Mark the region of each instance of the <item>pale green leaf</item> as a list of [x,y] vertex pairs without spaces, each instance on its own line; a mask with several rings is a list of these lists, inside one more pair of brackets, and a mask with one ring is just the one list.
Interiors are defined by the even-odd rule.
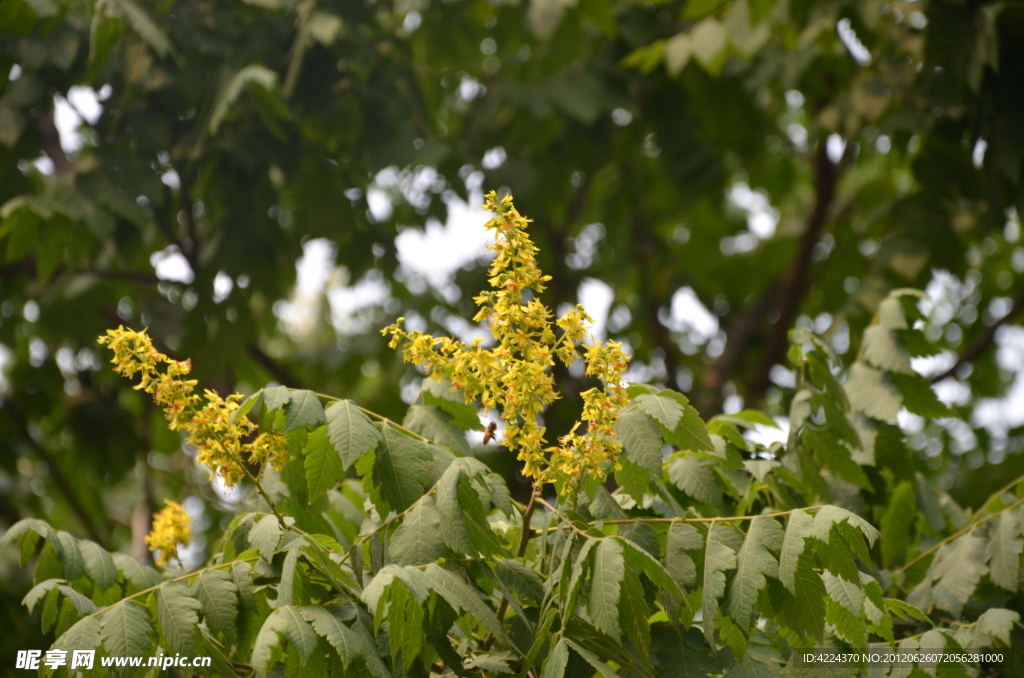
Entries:
[[201,603],[192,596],[187,586],[173,582],[168,582],[158,587],[154,593],[156,602],[157,618],[164,636],[175,651],[187,656],[193,655],[195,647],[195,633],[198,627],[199,617],[198,612],[202,607]]
[[52,647],[70,652],[77,650],[95,650],[99,648],[101,641],[101,620],[96,617],[88,616],[81,619],[73,625],[55,641]]
[[156,51],[159,56],[163,57],[174,53],[174,48],[170,41],[145,10],[131,0],[113,0],[113,4],[117,7],[119,13],[123,16],[130,27],[137,33]]
[[91,579],[101,592],[117,583],[117,571],[110,553],[92,541],[86,540],[79,540],[78,544],[84,560],[86,569]]
[[625,567],[621,587],[621,598],[619,608],[619,624],[632,644],[639,652],[642,657],[647,657],[650,647],[650,627],[648,621],[650,614],[648,606],[644,596],[644,590],[639,578],[637,570],[632,567]]
[[361,411],[356,404],[349,400],[340,400],[326,407],[327,435],[341,459],[346,470],[354,464],[366,453],[377,448],[381,440],[380,435],[366,414]]
[[860,530],[872,546],[880,536],[878,530],[868,522],[859,516],[843,508],[829,505],[818,509],[813,522],[813,536],[825,543],[829,543],[831,529],[834,523],[845,522]]
[[700,502],[711,505],[717,505],[721,503],[722,492],[718,484],[713,468],[707,460],[691,457],[676,457],[670,461],[668,468],[669,478],[674,485],[694,499]]
[[827,571],[820,573],[829,597],[855,615],[860,616],[862,612],[864,600],[864,592],[858,584],[852,583],[841,577],[836,576]]
[[442,597],[455,609],[467,612],[474,616],[496,637],[521,652],[494,613],[484,601],[476,590],[455,574],[434,564],[429,564],[423,574],[432,582],[434,590]]
[[389,554],[392,562],[399,565],[422,565],[433,562],[445,554],[445,550],[440,531],[442,516],[436,509],[434,496],[428,495],[421,498],[406,516],[391,538],[389,546]]
[[337,652],[342,662],[343,666],[347,669],[352,662],[364,656],[364,643],[358,635],[341,621],[341,619],[331,612],[317,605],[307,605],[299,608],[299,612],[305,620],[311,623],[316,633],[325,639]]
[[297,607],[285,606],[273,611],[265,620],[256,638],[252,653],[252,665],[259,676],[266,676],[273,660],[275,648],[279,648],[283,637],[293,646],[304,664],[316,648],[317,638],[313,629],[302,617]]
[[1020,622],[1020,614],[1012,610],[1001,608],[992,608],[985,611],[977,620],[975,629],[977,633],[992,639],[999,640],[1004,646],[1011,646],[1010,636],[1014,629]]
[[844,388],[853,408],[875,419],[883,421],[894,421],[902,403],[902,397],[892,384],[886,380],[884,373],[869,366],[862,362],[856,362],[851,365]]
[[643,394],[636,397],[634,401],[639,408],[658,421],[670,431],[675,430],[683,415],[683,406],[674,399],[660,395]]
[[775,468],[781,466],[780,462],[773,460],[747,460],[743,461],[745,469],[752,474],[760,483],[764,482],[767,475]]
[[[277,73],[262,65],[256,64],[251,64],[240,69],[232,78],[222,92],[210,117],[209,130],[210,134],[216,134],[224,119],[245,88],[250,85],[258,86],[271,93],[277,85]],[[279,402],[280,395],[270,396],[270,392],[275,389],[266,389],[264,393],[264,401],[267,405],[269,411],[283,406],[287,401]],[[276,387],[277,391],[286,388]]]
[[422,405],[414,405],[409,408],[403,423],[404,427],[436,443],[449,449],[461,457],[471,455],[471,449],[463,431],[452,423],[452,417],[438,406]]
[[288,432],[299,428],[320,426],[327,423],[326,414],[317,394],[309,390],[298,390],[292,392],[285,410],[285,426],[284,431]]
[[539,603],[544,599],[543,583],[539,575],[523,563],[516,560],[500,559],[495,562],[495,577],[508,589],[515,592],[525,599],[529,599]]
[[995,584],[1008,591],[1017,592],[1020,566],[1020,556],[1024,546],[1024,542],[1021,538],[1020,515],[1015,511],[1003,511],[991,524],[988,544],[986,548],[986,556],[990,563],[990,577]]
[[309,497],[308,504],[312,504],[325,495],[328,490],[336,486],[346,476],[346,468],[340,457],[329,441],[324,428],[318,428],[309,435],[306,447],[306,454],[304,462]]
[[267,562],[271,562],[280,542],[282,531],[275,515],[265,515],[250,529],[248,537],[251,544]]
[[908,355],[899,344],[894,333],[881,325],[871,325],[863,332],[862,351],[865,359],[873,366],[888,372],[907,374],[913,374]]
[[373,480],[380,488],[382,497],[394,512],[401,512],[413,505],[424,493],[426,481],[428,477],[427,468],[432,458],[426,445],[399,432],[392,426],[386,423],[381,428],[381,443],[376,452],[373,468]]
[[101,635],[103,646],[108,656],[142,656],[148,654],[152,645],[153,629],[149,615],[144,608],[129,600],[124,600],[115,604],[103,613],[101,619]]
[[57,585],[57,590],[67,598],[73,605],[80,615],[87,615],[95,613],[98,609],[91,599],[67,585]]
[[[645,548],[623,535],[620,527],[620,534],[612,538],[623,542],[623,554],[629,567],[636,571],[641,572],[660,589],[664,590],[677,597],[683,597],[683,593],[667,569],[656,559],[655,555],[650,552],[650,548]],[[656,554],[658,542],[653,530],[649,525],[637,524],[633,528],[648,528],[654,541],[651,546]],[[638,530],[634,534],[640,535],[644,533]]]
[[200,602],[206,623],[211,631],[222,633],[229,643],[233,643],[236,635],[236,622],[238,611],[238,593],[232,575],[222,570],[202,570],[190,583],[196,599]]
[[[620,414],[615,430],[624,448],[625,456],[635,465],[657,475],[661,475],[663,456],[661,439],[645,413],[639,409],[633,409]],[[639,396],[642,397],[656,398],[656,396]],[[674,401],[670,401],[673,405],[677,405]]]
[[771,551],[778,552],[782,547],[785,534],[783,528],[774,518],[766,516],[758,516],[751,523],[743,543],[736,554],[737,570],[729,587],[727,602],[729,614],[744,632],[748,630],[750,617],[756,605],[758,594],[767,585],[766,576],[775,578],[779,577],[779,565]]
[[264,389],[262,397],[263,403],[266,406],[268,413],[284,407],[290,402],[291,396],[291,392],[286,386],[278,386]]
[[139,563],[127,555],[120,553],[112,553],[112,559],[117,568],[128,581],[141,591],[158,585],[164,581],[163,577],[153,568]]
[[598,543],[593,559],[590,594],[587,608],[592,622],[597,629],[615,639],[620,636],[619,608],[624,566],[623,549],[621,542],[611,539],[604,539]]
[[54,578],[46,580],[36,585],[27,593],[21,602],[22,605],[26,607],[29,614],[33,614],[36,606],[48,593],[63,584],[67,584],[67,580]]
[[719,613],[718,599],[725,595],[726,583],[725,572],[734,569],[737,563],[736,552],[742,543],[734,528],[718,522],[710,523],[706,543],[703,579],[702,608],[704,633],[710,646],[714,644],[714,625]]
[[691,525],[677,522],[672,524],[669,530],[666,542],[665,557],[665,563],[666,569],[680,588],[691,587],[696,583],[697,573],[696,566],[692,558],[687,552],[701,551],[705,543],[699,531]]
[[540,678],[563,678],[569,658],[569,648],[565,638],[560,638],[545,660]]
[[928,578],[935,583],[932,589],[932,595],[938,607],[958,616],[976,589],[981,578],[988,571],[985,562],[985,540],[972,531],[941,547],[928,572]]
[[811,536],[814,522],[810,515],[799,508],[790,512],[786,530],[780,551],[779,568],[779,580],[791,593],[795,593],[795,576],[799,563],[799,558],[803,554],[805,546],[805,538]]

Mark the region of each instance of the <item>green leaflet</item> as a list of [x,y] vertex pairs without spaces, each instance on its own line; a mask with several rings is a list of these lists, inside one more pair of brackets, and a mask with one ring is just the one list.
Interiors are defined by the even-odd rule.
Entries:
[[619,621],[619,604],[624,571],[623,545],[618,541],[610,539],[599,540],[593,556],[591,587],[587,608],[592,622],[597,629],[614,638],[618,638],[621,632]]
[[348,668],[353,661],[364,656],[364,645],[361,638],[344,624],[338,616],[320,606],[312,605],[308,605],[298,608],[302,617],[311,624],[316,633],[325,639],[336,650],[344,668]]
[[32,588],[25,596],[21,602],[22,605],[26,607],[29,613],[33,614],[36,606],[48,593],[62,584],[67,584],[66,580],[53,578],[43,581]]
[[397,666],[397,659],[400,653],[403,659],[402,667],[404,671],[408,670],[418,655],[425,636],[423,624],[424,612],[421,603],[401,580],[397,580],[389,588],[388,627],[393,666]]
[[349,400],[339,400],[326,407],[327,436],[341,459],[345,470],[352,466],[366,453],[377,448],[381,440],[380,434],[373,425],[368,416],[361,411],[356,404]]
[[827,593],[820,575],[814,571],[812,558],[806,556],[801,556],[793,574],[791,585],[787,587],[778,582],[769,581],[769,596],[778,621],[810,642],[816,642],[820,644],[823,639],[826,610],[825,602]]
[[276,516],[272,515],[265,515],[250,529],[248,538],[253,547],[257,549],[265,561],[271,562],[281,540],[282,532]]
[[78,545],[84,559],[86,570],[94,583],[101,592],[114,585],[117,581],[117,571],[110,553],[92,541],[86,540],[79,540]]
[[607,678],[618,678],[618,676],[611,668],[592,652],[566,636],[565,640],[569,647],[578,654],[589,664],[600,673]]
[[[666,568],[651,554],[650,550],[640,547],[637,543],[621,536],[611,538],[623,544],[623,554],[629,567],[646,575],[658,588],[678,597],[682,597],[684,594]],[[647,525],[637,523],[634,527],[646,527],[651,531],[651,535],[654,540],[654,552],[657,553],[657,537],[653,534],[653,530]],[[643,534],[642,530],[637,533]]]
[[[640,409],[633,409],[628,411],[621,413],[615,430],[624,447],[625,455],[630,463],[651,473],[657,475],[661,474],[663,457],[662,448],[662,442],[656,430],[645,412]],[[638,403],[641,398],[657,398],[657,396],[639,396]],[[680,407],[675,401],[668,400],[673,406]]]
[[1018,587],[1018,576],[1020,568],[1020,556],[1024,546],[1024,541],[1021,537],[1020,517],[1018,511],[1004,510],[991,524],[988,543],[986,547],[986,557],[989,561],[990,576],[993,582],[1007,591],[1016,592]]
[[643,394],[636,397],[634,401],[641,410],[659,422],[670,431],[675,430],[683,416],[683,406],[673,399],[662,395]]
[[286,387],[280,386],[263,389],[262,400],[268,412],[283,408],[291,401],[291,391]]
[[436,508],[434,497],[429,494],[420,499],[403,519],[401,524],[391,537],[389,548],[389,554],[392,562],[399,565],[422,565],[434,562],[446,553],[441,537],[440,527],[443,518]]
[[516,560],[500,559],[496,562],[494,572],[496,577],[508,589],[527,599],[540,603],[544,597],[543,581],[534,571],[524,564]]
[[716,506],[720,504],[722,493],[710,462],[699,458],[679,456],[672,459],[669,463],[668,470],[669,478],[674,485],[694,499],[709,505]]
[[408,410],[403,423],[404,427],[436,443],[449,449],[460,456],[471,456],[471,449],[463,431],[452,423],[453,417],[440,407],[431,405],[412,405]]
[[903,559],[910,544],[913,525],[917,516],[917,503],[913,485],[909,482],[903,480],[892,493],[889,506],[881,519],[881,546],[884,566],[889,567]]
[[305,450],[305,472],[309,496],[308,504],[312,504],[325,495],[328,490],[336,486],[346,476],[346,468],[340,456],[330,443],[325,426],[315,430],[309,435]]
[[845,606],[830,598],[826,602],[826,621],[834,626],[838,636],[853,647],[863,647],[865,641],[866,627],[860,615],[852,612]]
[[644,591],[637,572],[633,567],[626,567],[623,574],[621,589],[621,599],[619,609],[619,622],[630,641],[643,657],[648,656],[650,645],[650,631],[648,620],[650,615],[647,603],[644,597]]
[[710,523],[706,543],[703,581],[702,608],[704,634],[710,646],[714,644],[714,625],[719,613],[718,600],[725,594],[726,582],[725,572],[734,569],[737,563],[736,554],[742,543],[733,527],[718,522]]
[[569,647],[564,637],[559,639],[547,657],[545,661],[541,675],[541,678],[562,678],[564,674],[569,658]]
[[758,594],[767,584],[765,577],[777,578],[779,574],[779,565],[771,552],[778,552],[782,547],[785,534],[782,527],[774,518],[766,516],[758,516],[751,523],[743,543],[736,555],[737,570],[729,587],[727,602],[729,615],[745,632],[749,627],[750,618],[756,604]]
[[614,472],[615,481],[637,502],[642,502],[645,495],[648,491],[650,484],[650,474],[643,467],[633,464],[627,454],[619,458],[620,469]]
[[472,405],[466,403],[464,394],[461,389],[455,389],[447,379],[437,380],[429,378],[423,381],[420,392],[425,405],[436,405],[452,416],[452,423],[459,428],[465,430],[483,430],[477,408]]
[[231,574],[222,570],[203,570],[191,581],[191,587],[197,600],[201,605],[205,621],[211,631],[222,633],[230,644],[234,642],[236,635],[236,621],[238,613],[238,592]]
[[814,518],[813,525],[813,536],[828,545],[832,525],[841,522],[846,522],[860,530],[872,546],[880,535],[877,529],[861,517],[845,509],[831,505],[820,508]]
[[669,530],[666,542],[665,557],[665,566],[667,571],[680,588],[691,587],[696,584],[697,572],[693,559],[687,552],[697,552],[704,548],[703,538],[697,529],[691,525],[684,523],[673,523]]
[[91,599],[76,591],[70,587],[65,585],[57,585],[56,590],[63,594],[74,607],[80,615],[89,615],[95,613],[98,609]]
[[987,569],[985,562],[985,540],[972,531],[941,547],[926,576],[934,583],[931,594],[938,607],[959,616]]
[[139,590],[144,590],[158,585],[164,581],[162,576],[156,570],[151,567],[143,565],[126,555],[119,553],[111,554],[113,562],[117,568],[125,578],[129,582]]
[[259,676],[265,676],[281,649],[282,638],[286,639],[297,652],[303,663],[310,657],[317,644],[316,635],[312,627],[303,619],[298,608],[285,606],[273,611],[265,620],[256,638],[252,653],[252,665]]
[[844,387],[852,407],[870,417],[883,421],[894,421],[902,404],[902,397],[892,384],[887,381],[884,373],[873,368],[861,362],[855,362],[850,367],[848,377]]
[[299,390],[291,392],[285,411],[285,424],[284,431],[289,432],[296,429],[320,426],[327,423],[325,412],[318,395],[311,390]]
[[836,576],[826,571],[821,574],[827,592],[830,598],[848,610],[854,615],[859,617],[862,613],[864,601],[864,593],[858,584],[852,583],[841,577]]
[[140,656],[148,654],[153,642],[153,629],[148,612],[131,600],[123,600],[110,607],[101,615],[101,640],[104,648],[108,656]]
[[158,621],[163,635],[175,651],[187,656],[195,654],[195,635],[198,627],[199,617],[198,612],[202,607],[201,603],[193,597],[185,585],[173,582],[167,582],[158,587],[154,593]]
[[392,425],[386,423],[381,426],[381,443],[376,452],[372,469],[373,480],[380,489],[382,498],[393,511],[400,512],[410,507],[424,494],[427,477],[427,465],[432,459],[426,445],[397,431]]
[[872,325],[864,330],[862,342],[862,353],[867,362],[876,367],[888,372],[907,374],[913,374],[908,355],[899,343],[894,332],[881,325]]
[[433,583],[433,589],[451,605],[453,609],[466,611],[474,615],[493,634],[514,648],[518,652],[523,653],[508,635],[494,613],[482,599],[476,590],[455,574],[432,563],[424,571],[424,575]]
[[101,642],[101,621],[96,617],[87,616],[82,618],[56,639],[52,648],[64,650],[70,653],[75,650],[94,650],[99,649]]

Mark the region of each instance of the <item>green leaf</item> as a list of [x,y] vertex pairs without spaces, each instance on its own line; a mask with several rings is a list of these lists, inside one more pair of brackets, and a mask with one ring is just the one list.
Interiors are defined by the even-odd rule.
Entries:
[[549,653],[544,663],[541,678],[563,678],[569,658],[569,647],[564,637],[558,640],[554,647]]
[[498,559],[495,564],[494,573],[498,580],[508,589],[515,592],[525,599],[540,603],[544,597],[543,583],[539,575],[527,566],[517,560],[505,559]]
[[380,434],[374,426],[368,416],[361,411],[356,404],[349,400],[340,400],[329,405],[326,410],[327,426],[327,435],[341,459],[346,470],[358,461],[364,454],[377,448],[381,440]]
[[928,579],[935,583],[932,589],[932,595],[938,607],[951,613],[958,617],[977,587],[980,580],[987,570],[985,563],[985,540],[972,531],[941,547],[928,572]]
[[[784,678],[788,675],[781,666],[769,661],[764,661],[753,658],[749,652],[740,663],[733,664],[727,672],[723,674],[723,678]],[[824,678],[822,675],[816,678]]]
[[240,606],[245,609],[255,609],[256,605],[254,597],[254,589],[251,572],[252,568],[249,563],[241,562],[233,564],[230,570],[231,578],[238,592],[238,601]]
[[195,633],[198,627],[199,619],[198,611],[203,608],[201,603],[192,596],[188,588],[181,583],[167,582],[158,587],[154,593],[156,602],[157,618],[164,636],[175,651],[187,656],[193,655],[195,647]]
[[389,553],[391,561],[399,565],[422,565],[433,562],[445,555],[445,550],[440,531],[442,516],[436,509],[434,496],[428,495],[421,498],[403,519],[401,524],[392,536],[389,545]]
[[[668,571],[647,548],[644,548],[620,533],[620,535],[612,538],[623,543],[623,555],[630,568],[642,573],[659,588],[677,597],[682,597],[684,594]],[[657,539],[649,525],[639,523],[632,526],[635,530],[646,528],[651,531],[654,542],[651,546],[656,554],[658,544]],[[643,532],[636,532],[637,535]]]
[[316,605],[306,605],[298,609],[303,618],[311,624],[316,633],[322,637],[336,650],[344,668],[348,669],[352,662],[364,656],[364,644],[361,638],[352,630],[342,622],[340,618],[328,610]]
[[[975,629],[976,633],[989,638],[998,640],[1005,646],[1011,646],[1011,634],[1020,623],[1020,615],[1017,611],[1001,608],[990,608],[980,615],[976,623]],[[1018,653],[1015,658],[1020,658]]]
[[478,592],[455,574],[434,564],[429,564],[423,574],[432,582],[434,590],[451,605],[453,609],[465,611],[475,616],[493,635],[522,653],[509,636],[495,614],[481,598]]
[[52,646],[53,649],[60,649],[69,653],[68,657],[70,661],[72,652],[76,650],[97,650],[101,643],[101,621],[98,617],[87,616],[78,621],[59,637],[55,641]]
[[69,580],[74,580],[86,573],[85,561],[76,539],[68,533],[63,531],[56,531],[54,540],[50,542],[59,559],[64,570],[65,577]]
[[465,402],[465,398],[462,390],[454,388],[448,380],[436,381],[431,377],[423,381],[421,391],[424,405],[436,405],[452,416],[452,424],[463,430],[483,430],[477,408]]
[[1017,511],[1004,510],[991,524],[989,536],[989,541],[986,548],[986,557],[990,562],[990,577],[995,584],[1008,591],[1014,592],[1018,591],[1018,582],[1020,567],[1020,556],[1024,546],[1024,542],[1021,538],[1021,530],[1020,517]]
[[661,395],[644,394],[636,397],[634,401],[641,410],[659,422],[669,431],[675,430],[683,416],[683,406],[674,399]]
[[292,392],[285,411],[285,433],[296,429],[320,426],[327,423],[326,414],[317,394],[309,390],[300,390]]
[[722,492],[718,484],[713,468],[708,461],[693,457],[685,457],[681,456],[672,459],[669,463],[668,470],[669,479],[677,487],[695,500],[715,507],[721,503]]
[[864,593],[859,584],[852,583],[841,577],[835,576],[828,571],[820,573],[826,589],[831,599],[845,608],[858,617],[862,614],[864,599]]
[[830,505],[818,509],[813,522],[813,535],[822,542],[829,543],[829,537],[833,523],[846,522],[861,531],[868,540],[872,546],[880,536],[878,530],[861,517],[843,508]]
[[67,580],[54,578],[43,581],[32,588],[24,597],[21,604],[27,608],[29,614],[33,614],[36,606],[49,592],[55,589],[62,584],[67,584]]
[[262,397],[268,413],[284,407],[291,401],[291,392],[286,386],[278,386],[264,389]]
[[669,391],[663,391],[663,393],[670,393],[682,406],[683,413],[678,425],[675,429],[668,430],[666,440],[679,449],[700,452],[714,452],[715,448],[708,433],[706,426],[695,409],[687,403],[682,395]]
[[424,485],[428,477],[427,465],[433,460],[426,445],[399,432],[386,422],[381,427],[381,444],[376,452],[373,468],[373,480],[380,488],[382,497],[394,512],[401,512],[413,505],[425,493]]
[[614,472],[616,482],[638,503],[642,502],[650,487],[650,474],[643,467],[633,464],[627,455],[623,455],[618,460],[621,468]]
[[884,373],[861,362],[856,362],[851,365],[847,379],[844,387],[852,407],[870,417],[883,421],[894,421],[899,410],[902,405],[902,397],[892,384],[886,380]]
[[911,618],[927,623],[931,623],[927,615],[920,611],[917,607],[899,599],[885,598],[884,603],[888,610],[902,619],[907,620]]
[[346,476],[346,468],[339,455],[331,444],[326,433],[326,428],[318,428],[309,435],[304,463],[309,497],[308,504],[313,504],[326,494],[327,490],[336,486]]
[[470,456],[472,452],[463,430],[453,425],[451,416],[438,406],[413,405],[409,408],[402,425],[406,428],[440,445],[448,448],[459,456]]
[[758,425],[762,425],[771,428],[780,429],[779,424],[762,411],[747,409],[736,413],[716,415],[711,421],[720,421],[737,425],[749,429],[753,429]]
[[[660,475],[662,471],[663,454],[661,440],[647,415],[639,409],[633,409],[620,414],[615,430],[624,448],[626,458],[633,464],[655,475]],[[641,396],[641,398],[656,398],[656,396]],[[673,405],[679,406],[673,401],[668,401]]]
[[736,555],[737,571],[729,587],[727,602],[729,614],[745,633],[749,628],[751,614],[754,610],[759,592],[767,585],[766,576],[777,578],[779,574],[779,565],[770,552],[778,552],[782,547],[785,534],[783,528],[774,518],[766,516],[757,516],[751,523],[743,543]]
[[702,550],[704,546],[704,541],[699,531],[691,525],[677,522],[672,524],[667,535],[665,554],[665,565],[667,571],[680,588],[691,587],[697,582],[697,571],[694,561],[687,551],[694,552]]
[[913,485],[909,482],[903,481],[892,491],[889,505],[881,521],[881,547],[884,567],[889,567],[903,559],[910,545],[912,534],[912,529],[917,517],[917,503]]
[[893,374],[892,378],[903,399],[902,405],[911,413],[930,419],[955,416],[954,411],[940,401],[927,379],[916,374],[911,375]]
[[814,571],[812,558],[801,555],[793,573],[791,585],[788,589],[780,583],[769,581],[769,594],[772,610],[783,625],[807,639],[816,641],[820,644],[823,638],[826,613],[826,599],[827,593],[820,575]]
[[864,330],[862,344],[862,353],[867,362],[874,366],[887,372],[907,374],[913,374],[908,355],[898,343],[894,332],[880,325],[872,325]]
[[205,621],[211,631],[222,633],[231,645],[236,638],[236,621],[238,613],[238,593],[232,575],[222,570],[211,570],[207,569],[198,573],[191,583],[191,587],[197,600],[201,605]]
[[291,606],[283,606],[273,611],[265,620],[256,638],[252,653],[252,665],[260,676],[266,676],[268,671],[274,660],[274,649],[279,648],[283,637],[295,648],[304,664],[316,648],[317,638],[313,629],[302,617],[298,608]]
[[265,515],[250,529],[248,537],[249,541],[260,553],[264,560],[271,562],[281,540],[282,532],[277,518],[273,515]]
[[650,614],[648,606],[644,596],[644,590],[636,570],[630,566],[624,570],[621,588],[621,599],[619,609],[619,622],[633,646],[639,651],[641,657],[647,657],[650,649],[650,629],[648,621]]
[[161,584],[164,580],[162,576],[156,570],[151,567],[143,565],[126,555],[119,553],[114,553],[110,555],[115,565],[125,578],[139,590],[144,590]]
[[262,398],[263,394],[263,389],[261,389],[246,397],[235,411],[231,415],[228,423],[233,424],[241,418],[245,417]]
[[853,459],[850,449],[841,442],[835,427],[820,428],[808,426],[803,429],[802,439],[805,445],[814,452],[816,459],[834,475],[845,482],[851,483],[870,491],[873,487],[861,467]]
[[569,647],[578,654],[589,664],[601,674],[607,678],[619,678],[617,674],[604,662],[592,652],[578,643],[567,637],[565,640]]
[[[210,118],[208,129],[211,134],[216,134],[221,124],[233,105],[246,87],[253,85],[260,87],[263,91],[269,94],[274,90],[277,84],[277,73],[264,66],[257,64],[251,64],[240,69],[227,84],[218,99]],[[268,408],[273,409],[268,403]]]
[[618,638],[621,632],[619,621],[619,609],[622,582],[624,575],[623,543],[613,539],[602,539],[597,545],[593,558],[591,585],[587,609],[592,622],[597,629],[614,638]]
[[826,605],[826,621],[834,627],[837,635],[843,640],[854,647],[863,647],[865,642],[866,627],[859,614],[854,614],[845,606],[829,598]]
[[813,518],[803,510],[797,509],[790,512],[779,558],[779,580],[790,592],[795,594],[795,583],[794,579],[801,556],[805,548],[805,538],[811,536],[813,529]]
[[754,476],[759,483],[764,483],[766,477],[773,469],[781,466],[780,462],[772,460],[743,460],[744,468]]
[[422,606],[404,582],[400,580],[395,582],[389,587],[388,632],[391,649],[393,666],[398,666],[397,658],[400,653],[403,659],[402,668],[407,671],[416,659],[425,638],[423,625],[424,611]]
[[709,645],[714,645],[714,625],[719,613],[718,599],[725,595],[726,583],[725,572],[736,568],[737,563],[736,552],[742,543],[734,528],[715,521],[710,524],[706,542],[703,580],[702,609],[704,633]]
[[91,599],[67,585],[57,585],[57,590],[65,596],[72,604],[80,615],[89,615],[95,613],[98,609]]
[[89,576],[100,591],[104,591],[114,585],[117,581],[117,571],[110,553],[92,541],[86,540],[79,540],[78,544],[82,554]]
[[152,646],[153,629],[148,612],[131,600],[122,600],[105,611],[101,618],[101,635],[103,646],[108,656],[146,656]]

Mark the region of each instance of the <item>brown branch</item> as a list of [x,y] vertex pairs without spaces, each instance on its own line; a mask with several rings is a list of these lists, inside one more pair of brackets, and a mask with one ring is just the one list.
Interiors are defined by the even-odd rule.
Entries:
[[38,457],[48,465],[50,475],[69,505],[92,540],[106,548],[105,541],[83,505],[50,453],[36,437],[30,431],[26,420],[21,411],[9,400],[3,407],[11,417],[20,434],[35,452]]
[[999,328],[1010,320],[1024,308],[1024,287],[1015,298],[1009,311],[976,336],[972,340],[949,369],[931,378],[932,383],[938,382],[955,375],[959,368],[965,364],[972,362],[979,357],[994,340]]
[[292,375],[287,369],[273,358],[267,354],[255,343],[252,343],[247,346],[247,351],[252,358],[280,384],[294,388],[300,388],[299,380]]
[[789,271],[782,284],[777,305],[779,317],[769,331],[759,364],[746,392],[747,402],[752,405],[761,401],[768,387],[770,369],[782,360],[788,344],[788,332],[798,313],[807,292],[806,278],[811,264],[811,255],[827,223],[829,210],[833,201],[837,182],[845,166],[852,157],[852,143],[848,143],[842,158],[835,164],[829,159],[824,137],[819,142],[815,165],[815,203],[799,243]]

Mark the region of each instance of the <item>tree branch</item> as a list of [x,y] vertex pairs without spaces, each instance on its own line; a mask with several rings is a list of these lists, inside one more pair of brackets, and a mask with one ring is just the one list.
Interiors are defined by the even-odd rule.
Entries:
[[275,379],[282,385],[300,389],[299,381],[282,365],[273,358],[267,354],[254,342],[247,346],[247,351],[254,360]]
[[105,541],[77,496],[72,487],[49,452],[28,428],[28,424],[22,413],[16,408],[12,402],[8,401],[3,408],[11,417],[20,434],[35,452],[38,457],[48,465],[50,475],[60,491],[92,540],[106,548]]
[[754,404],[761,400],[768,388],[770,371],[784,356],[788,342],[788,332],[799,311],[807,292],[806,278],[811,264],[811,255],[827,222],[829,210],[833,201],[837,182],[845,166],[852,155],[852,143],[848,143],[841,159],[834,165],[829,158],[824,137],[819,142],[815,165],[815,203],[800,241],[788,274],[782,283],[777,306],[779,317],[769,331],[759,364],[746,392],[747,403]]
[[978,358],[994,340],[999,328],[1019,313],[1024,306],[1024,287],[1015,298],[1009,311],[976,336],[973,339],[958,357],[955,363],[947,370],[931,378],[932,384],[954,376],[962,365],[972,362]]

